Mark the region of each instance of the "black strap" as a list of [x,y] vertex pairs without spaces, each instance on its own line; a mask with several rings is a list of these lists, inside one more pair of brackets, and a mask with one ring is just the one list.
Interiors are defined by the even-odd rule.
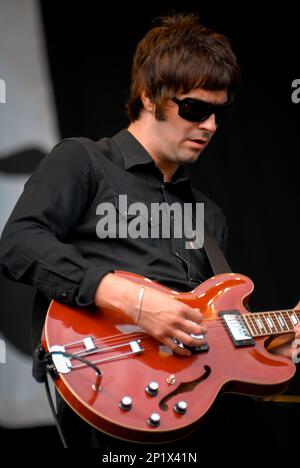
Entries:
[[215,239],[212,235],[206,223],[204,221],[204,248],[214,274],[228,273],[232,271],[223,253]]
[[[204,244],[203,246],[211,267],[214,274],[215,275],[223,273],[228,273],[232,272],[232,271],[224,255],[217,242],[211,233],[206,222],[204,220]],[[190,187],[195,203],[198,199],[196,192],[192,186]],[[199,201],[203,202],[202,200]]]

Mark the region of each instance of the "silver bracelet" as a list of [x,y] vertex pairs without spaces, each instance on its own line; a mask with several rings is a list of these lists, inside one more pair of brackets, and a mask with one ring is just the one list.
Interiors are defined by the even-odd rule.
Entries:
[[145,287],[141,287],[139,293],[138,308],[137,317],[135,323],[138,324],[141,315],[142,307],[143,297],[144,295]]

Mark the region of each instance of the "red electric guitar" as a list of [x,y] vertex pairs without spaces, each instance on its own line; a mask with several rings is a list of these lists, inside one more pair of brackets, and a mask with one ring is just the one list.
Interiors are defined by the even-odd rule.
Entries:
[[139,275],[118,271],[118,275],[145,286],[157,289],[202,311],[208,331],[206,336],[207,346],[196,347],[191,357],[181,357],[136,326],[125,324],[121,312],[113,317],[104,309],[99,309],[95,313],[71,307],[52,301],[48,311],[43,333],[42,344],[46,350],[52,352],[52,358],[57,374],[55,381],[58,390],[67,403],[85,420],[95,427],[111,435],[127,440],[149,443],[171,441],[187,435],[194,430],[213,403],[219,393],[224,391],[259,396],[275,395],[285,390],[295,371],[295,365],[290,359],[269,353],[265,348],[269,336],[293,331],[295,325],[300,322],[300,302],[295,309],[257,313],[250,313],[244,308],[254,288],[251,279],[239,274],[222,274],[212,277],[189,293],[178,293]]

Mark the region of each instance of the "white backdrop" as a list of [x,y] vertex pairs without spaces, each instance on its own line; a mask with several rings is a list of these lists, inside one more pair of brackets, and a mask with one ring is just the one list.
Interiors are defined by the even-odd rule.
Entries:
[[[43,29],[37,0],[0,0],[0,79],[4,80],[6,87],[6,103],[0,102],[0,159],[27,148],[38,148],[46,154],[59,139],[53,100],[45,50],[43,34]],[[31,359],[11,345],[0,331],[0,339],[5,340],[6,348],[6,363],[0,363],[0,425],[6,427],[26,427],[52,423],[52,419],[46,398],[43,386],[35,382],[31,375]],[[0,171],[0,233],[29,175],[6,174]],[[18,310],[13,318],[17,325],[17,318]],[[5,303],[0,311],[5,314]]]

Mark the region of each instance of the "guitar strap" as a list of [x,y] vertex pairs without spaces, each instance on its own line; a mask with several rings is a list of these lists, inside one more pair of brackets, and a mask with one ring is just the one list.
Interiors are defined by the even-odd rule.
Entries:
[[[204,219],[204,244],[203,246],[211,267],[214,274],[215,275],[223,273],[228,273],[232,272],[232,271],[223,253],[214,237],[211,233],[209,228],[207,224]],[[197,201],[197,196],[191,185],[191,190],[195,201]]]
[[206,222],[204,222],[204,249],[210,263],[212,270],[215,275],[223,273],[228,273],[232,271],[223,253],[215,239],[212,235],[208,227]]

